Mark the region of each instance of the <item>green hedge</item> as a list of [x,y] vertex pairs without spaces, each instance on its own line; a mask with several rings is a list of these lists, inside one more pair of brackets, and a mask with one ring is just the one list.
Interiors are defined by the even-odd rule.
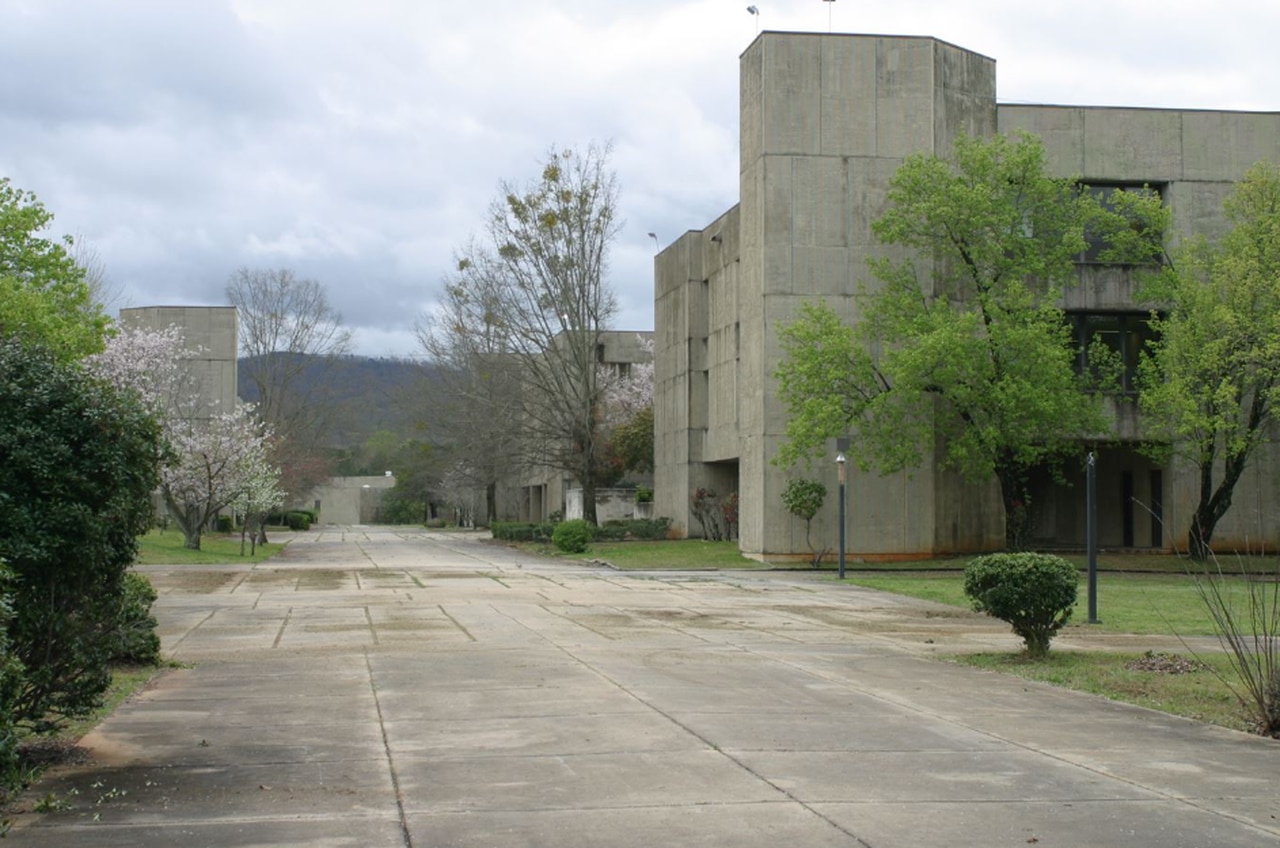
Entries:
[[494,538],[499,540],[521,542],[550,542],[554,531],[554,525],[550,523],[504,522],[493,522],[490,528]]
[[[611,520],[598,527],[588,525],[589,541],[660,540],[667,538],[671,519],[664,517],[651,519]],[[494,522],[490,528],[495,539],[505,541],[551,543],[556,529],[561,523]]]

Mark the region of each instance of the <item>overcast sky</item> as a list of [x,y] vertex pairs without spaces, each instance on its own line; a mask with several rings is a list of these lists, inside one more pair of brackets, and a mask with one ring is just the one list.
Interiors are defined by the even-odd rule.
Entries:
[[97,252],[123,306],[224,303],[226,277],[237,267],[285,267],[320,281],[355,336],[357,352],[376,356],[417,354],[412,323],[435,299],[455,248],[475,234],[501,179],[524,183],[548,148],[612,140],[625,226],[613,247],[610,277],[620,301],[618,329],[652,329],[652,231],[664,246],[681,232],[703,226],[738,200],[738,58],[760,29],[827,32],[859,32],[934,36],[997,59],[998,98],[1018,102],[1280,110],[1280,4],[1272,0],[755,0],[759,18],[747,13],[747,0],[0,0],[0,175],[37,194],[55,216],[56,231],[76,234]]

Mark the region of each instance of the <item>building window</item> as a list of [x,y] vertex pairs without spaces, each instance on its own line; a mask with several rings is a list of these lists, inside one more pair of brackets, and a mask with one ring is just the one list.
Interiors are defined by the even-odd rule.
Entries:
[[[1129,183],[1091,183],[1082,187],[1097,199],[1104,208],[1115,211],[1118,205],[1115,198],[1119,193],[1128,192],[1143,194],[1152,194],[1162,199],[1164,194],[1164,185]],[[1107,245],[1102,233],[1086,231],[1085,236],[1087,247],[1078,260],[1083,264],[1115,264],[1104,261],[1101,257]],[[1146,227],[1143,221],[1132,219],[1131,225],[1137,233],[1145,234]],[[1162,237],[1160,233],[1151,233],[1150,237],[1154,239]]]
[[1155,337],[1148,312],[1072,312],[1067,315],[1073,329],[1073,340],[1077,350],[1076,369],[1078,374],[1088,374],[1093,386],[1111,384],[1119,394],[1136,394],[1136,374],[1141,355]]

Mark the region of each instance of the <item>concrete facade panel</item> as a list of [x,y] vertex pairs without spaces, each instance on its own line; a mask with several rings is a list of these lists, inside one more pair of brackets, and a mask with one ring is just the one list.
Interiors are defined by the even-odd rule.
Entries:
[[806,37],[791,38],[771,38],[756,42],[763,44],[763,74],[761,90],[763,132],[762,141],[764,151],[802,155],[817,155],[821,153],[821,50]]
[[1084,166],[1080,176],[1087,181],[1102,180],[1152,182],[1163,182],[1183,179],[1182,132],[1182,113],[1170,110],[1106,108],[1098,107],[1084,110]]
[[851,40],[840,41],[824,40],[822,44],[821,127],[821,154],[825,156],[872,156],[876,154],[876,122],[874,114],[862,107],[874,88],[877,71],[877,59],[875,46]]
[[1188,180],[1237,181],[1255,163],[1276,158],[1276,139],[1280,134],[1280,113],[1260,113],[1246,114],[1216,111],[1185,112],[1182,119],[1184,164],[1183,177]]
[[1011,136],[1022,130],[1039,138],[1043,144],[1048,159],[1060,176],[1082,176],[1085,172],[1085,109],[1079,107],[1000,104],[998,108],[998,132]]
[[842,157],[801,157],[792,160],[791,211],[792,228],[791,235],[793,244],[799,246],[848,247],[848,201],[847,168]]
[[119,318],[122,326],[164,330],[174,325],[180,330],[190,354],[185,360],[192,375],[198,381],[204,404],[211,413],[232,410],[238,400],[238,326],[236,308],[229,306],[153,306],[121,309]]

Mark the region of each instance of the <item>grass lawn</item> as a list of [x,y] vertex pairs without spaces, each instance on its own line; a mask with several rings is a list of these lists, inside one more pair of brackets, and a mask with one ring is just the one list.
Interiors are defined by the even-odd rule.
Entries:
[[[258,562],[269,558],[282,550],[284,544],[274,543],[259,546],[253,557],[248,554],[248,544],[244,557],[240,553],[240,539],[238,535],[204,534],[201,540],[201,551],[192,551],[184,547],[184,536],[180,531],[171,529],[166,531],[153,530],[139,539],[139,552],[137,562],[144,565],[163,564],[218,564]],[[267,528],[270,539],[271,528]]]
[[[1114,573],[1099,573],[1097,604],[1099,625],[1087,625],[1087,588],[1082,577],[1072,626],[1097,627],[1100,631],[1148,635],[1214,636],[1212,622],[1196,588],[1194,579],[1186,575]],[[932,573],[910,574],[855,574],[847,578],[847,582],[894,593],[968,608],[970,603],[963,593],[963,576],[960,572]],[[1242,590],[1243,580],[1228,577],[1228,584],[1237,590]]]
[[[1129,668],[1141,655],[1096,652],[1052,651],[1046,659],[1033,662],[1020,653],[963,655],[951,657],[953,661],[1016,675],[1239,730],[1252,731],[1252,723],[1232,689],[1244,693],[1238,674],[1225,655],[1205,652],[1196,657],[1186,656],[1196,668],[1187,674]],[[1190,575],[1155,572],[1146,574],[1111,572],[1098,574],[1098,625],[1086,625],[1087,591],[1083,578],[1071,628],[1096,628],[1102,632],[1193,637],[1216,635],[1213,623]],[[928,600],[966,607],[970,606],[963,593],[961,572],[922,572],[911,574],[898,572],[885,574],[855,574],[845,582]],[[1227,577],[1228,589],[1242,604],[1248,599],[1243,578]]]
[[606,542],[592,543],[587,552],[580,554],[557,554],[552,550],[547,552],[572,559],[605,561],[622,570],[651,570],[655,569],[692,570],[723,569],[756,569],[768,566],[740,555],[737,541],[709,541],[698,539],[638,542]]
[[1252,731],[1243,709],[1222,678],[1237,684],[1239,679],[1223,655],[1206,655],[1199,657],[1207,666],[1194,662],[1179,664],[1195,669],[1185,673],[1172,673],[1160,670],[1142,670],[1131,667],[1143,658],[1134,654],[1052,651],[1045,660],[1030,661],[1020,654],[978,654],[953,657],[956,662],[1040,681],[1242,731]]
[[[948,660],[1015,675],[1238,730],[1250,731],[1253,725],[1230,686],[1244,692],[1228,658],[1219,654],[1177,657],[1171,662],[1155,662],[1136,653],[1053,651],[1044,661],[1029,661],[1021,653],[962,655]],[[1099,558],[1098,599],[1099,625],[1086,625],[1087,591],[1083,573],[1073,627],[1096,628],[1104,632],[1152,635],[1213,636],[1214,628],[1191,575],[1203,572],[1181,557],[1155,555],[1108,555]],[[763,567],[737,553],[737,543],[684,540],[659,542],[597,543],[586,553],[572,558],[605,560],[621,569],[699,569]],[[970,607],[963,593],[963,559],[860,565],[845,582],[961,607]],[[1280,559],[1266,558],[1248,560],[1225,559],[1218,565],[1236,590],[1243,586],[1240,570],[1276,572]],[[1084,556],[1067,556],[1082,571],[1087,565]],[[555,553],[544,546],[538,552]]]

